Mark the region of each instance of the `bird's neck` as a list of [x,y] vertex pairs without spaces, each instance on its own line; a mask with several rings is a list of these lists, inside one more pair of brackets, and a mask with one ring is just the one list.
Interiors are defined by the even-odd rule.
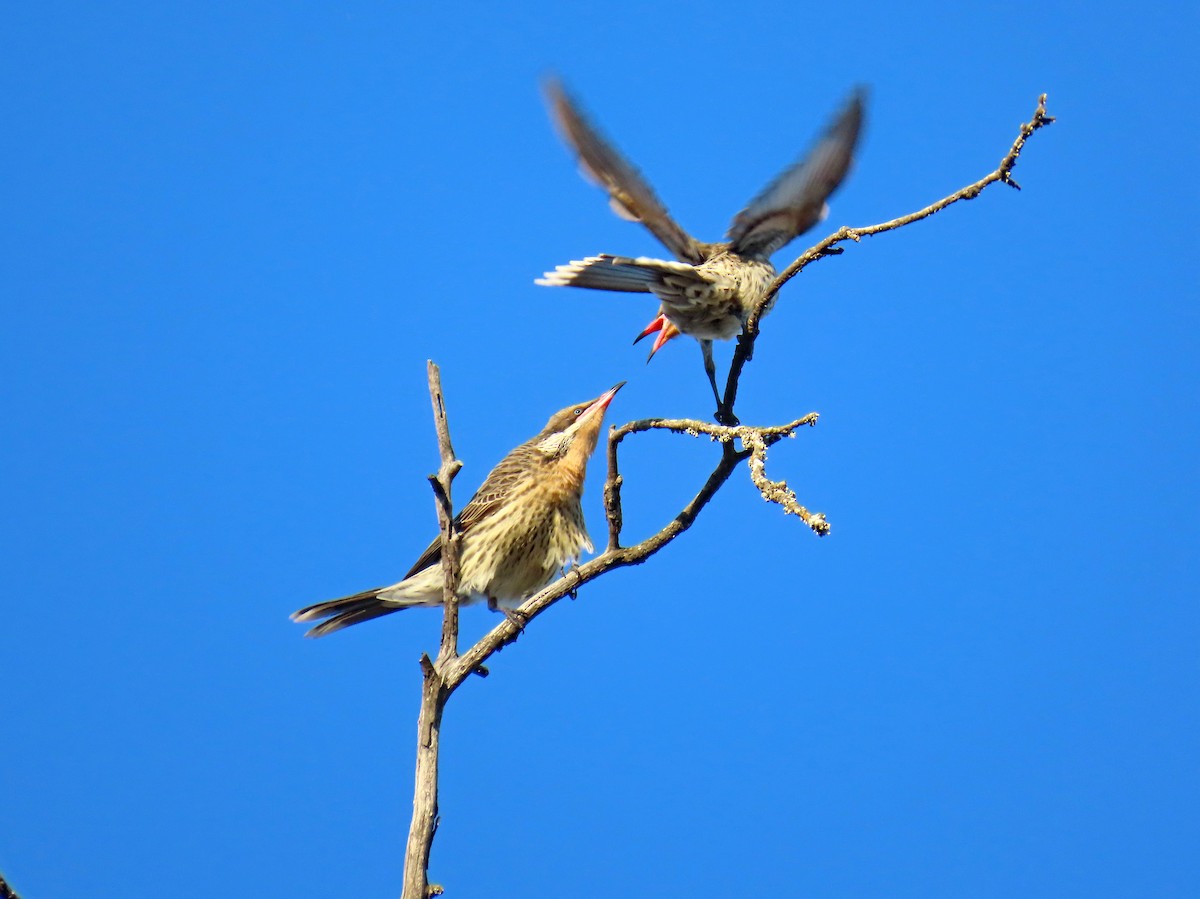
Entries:
[[572,441],[567,451],[556,465],[565,487],[576,494],[582,490],[588,462],[597,444],[599,434],[598,429],[579,432]]

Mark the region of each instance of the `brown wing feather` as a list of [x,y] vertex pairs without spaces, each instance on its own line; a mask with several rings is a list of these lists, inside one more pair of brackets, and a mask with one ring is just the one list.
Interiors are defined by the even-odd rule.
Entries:
[[440,562],[441,558],[441,535],[439,534],[432,542],[416,561],[402,579],[405,580],[422,571]]
[[613,209],[621,216],[641,223],[680,260],[699,265],[704,259],[702,248],[670,215],[653,190],[634,166],[630,163],[593,127],[557,80],[549,79],[544,88],[552,117],[563,138],[575,152],[586,172],[608,192]]
[[[516,485],[529,471],[529,453],[533,452],[530,442],[515,448],[494,467],[470,501],[455,517],[456,524],[465,534],[475,524],[489,515],[506,500]],[[416,561],[404,577],[405,579],[441,561],[441,535],[438,535]]]
[[864,116],[865,92],[861,89],[854,92],[832,124],[801,161],[782,172],[734,218],[728,233],[735,253],[768,256],[819,222],[824,215],[826,201],[844,179],[852,162]]

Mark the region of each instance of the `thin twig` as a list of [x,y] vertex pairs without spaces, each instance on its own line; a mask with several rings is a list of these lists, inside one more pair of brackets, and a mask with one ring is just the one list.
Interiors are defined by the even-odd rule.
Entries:
[[759,433],[746,435],[745,442],[750,448],[751,454],[749,464],[751,479],[765,500],[780,505],[787,514],[795,514],[819,536],[826,536],[831,529],[823,513],[810,513],[807,508],[800,504],[794,492],[788,486],[786,481],[774,481],[767,478],[765,472],[767,443]]
[[973,199],[992,183],[1003,182],[1020,189],[1011,174],[1028,139],[1034,132],[1054,122],[1055,118],[1046,114],[1046,94],[1041,94],[1032,119],[1020,126],[1018,135],[996,169],[981,179],[918,211],[875,225],[857,228],[844,226],[804,252],[780,273],[749,315],[738,338],[726,384],[723,407],[732,413],[743,367],[753,356],[754,346],[760,331],[760,322],[765,309],[769,308],[782,286],[811,263],[827,256],[840,255],[843,251],[838,245],[847,241],[859,242],[862,237],[893,230],[929,217],[958,201]]
[[775,442],[803,426],[814,426],[819,418],[818,413],[813,412],[784,425],[774,426],[726,426],[693,419],[672,419],[654,418],[637,420],[612,429],[610,437],[610,443],[619,443],[626,435],[656,429],[660,429],[695,437],[705,435],[718,442],[725,443],[735,440],[745,441],[746,435],[757,434],[764,438],[773,437]]
[[611,427],[607,444],[608,475],[604,490],[604,502],[609,535],[607,551],[619,549],[623,517],[620,494],[624,480],[618,469],[617,447],[627,435],[654,429],[660,429],[691,436],[706,435],[724,445],[726,462],[737,462],[749,456],[749,450],[735,451],[732,446],[733,441],[741,439],[745,445],[745,435],[753,431],[768,446],[790,434],[801,425],[816,425],[818,414],[814,412],[786,425],[754,428],[745,426],[728,427],[691,419],[645,419]]
[[621,488],[624,482],[618,468],[617,447],[620,441],[616,436],[616,425],[610,427],[606,450],[608,473],[603,494],[604,504],[608,529],[608,538],[607,551],[614,551],[620,547],[620,536],[623,525],[623,512],[621,502]]
[[460,573],[460,554],[461,536],[454,521],[451,497],[451,483],[463,466],[456,457],[452,445],[439,368],[432,360],[427,360],[428,381],[441,462],[438,472],[428,478],[435,493],[441,541],[441,562],[444,574],[443,600],[444,612],[441,646],[438,659],[438,664],[457,656],[458,622],[458,585]]
[[451,483],[463,465],[455,456],[450,437],[447,415],[438,366],[430,360],[426,367],[440,456],[439,473],[428,477],[435,495],[441,536],[441,563],[444,575],[442,637],[436,664],[424,653],[420,660],[423,677],[421,708],[419,713],[413,811],[405,853],[402,899],[427,899],[442,893],[442,887],[428,884],[428,865],[432,844],[438,825],[438,785],[440,754],[440,728],[445,706],[452,691],[447,684],[446,673],[458,658],[458,585],[461,536],[454,520],[451,496]]

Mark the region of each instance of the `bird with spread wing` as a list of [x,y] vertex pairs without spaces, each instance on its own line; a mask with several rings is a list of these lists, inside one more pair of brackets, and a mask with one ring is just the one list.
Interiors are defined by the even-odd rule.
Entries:
[[854,157],[864,119],[865,91],[857,89],[805,157],[784,171],[732,219],[726,242],[706,243],[694,239],[674,219],[638,170],[596,130],[557,80],[548,80],[545,90],[551,115],[560,133],[577,156],[585,173],[607,191],[613,208],[621,217],[641,223],[675,256],[675,260],[602,254],[560,265],[536,281],[539,285],[582,287],[611,291],[652,293],[661,301],[658,314],[636,340],[658,332],[649,357],[680,333],[695,337],[701,345],[705,369],[718,405],[718,419],[732,419],[717,388],[711,342],[730,339],[740,331],[746,317],[765,296],[777,273],[769,257],[828,214],[827,200],[845,178]]

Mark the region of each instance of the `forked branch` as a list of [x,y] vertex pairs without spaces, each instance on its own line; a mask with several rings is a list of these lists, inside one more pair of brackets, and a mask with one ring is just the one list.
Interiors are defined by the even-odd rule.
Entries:
[[[449,484],[461,466],[453,454],[437,366],[429,362],[429,379],[442,462],[438,474],[430,478],[437,499],[443,542],[445,608],[440,652],[435,663],[425,654],[421,658],[424,681],[419,722],[414,810],[405,859],[404,899],[421,899],[442,893],[441,887],[427,883],[429,854],[437,823],[437,767],[441,716],[448,698],[472,674],[487,674],[483,664],[498,650],[517,639],[526,625],[565,596],[574,596],[579,587],[614,569],[642,563],[686,531],[743,460],[748,462],[751,480],[764,498],[798,517],[820,536],[830,529],[822,513],[810,513],[785,481],[770,480],[765,471],[767,449],[804,426],[816,425],[816,412],[783,425],[769,427],[727,426],[689,419],[646,419],[611,428],[607,443],[608,474],[603,494],[609,536],[605,551],[570,571],[532,597],[459,656],[457,651],[458,623],[457,597],[459,536],[453,521]],[[624,482],[618,466],[618,447],[627,435],[658,429],[696,437],[705,436],[721,444],[721,458],[697,493],[664,528],[630,547],[620,546],[623,523],[621,492]],[[842,227],[802,254],[780,274],[747,319],[738,340],[726,384],[723,408],[732,414],[742,371],[752,355],[763,311],[785,283],[815,260],[842,252],[840,243],[891,230],[922,220],[960,200],[972,199],[991,183],[1002,182],[1019,189],[1011,174],[1028,137],[1055,120],[1046,114],[1044,93],[1031,120],[1021,126],[1019,135],[996,169],[985,177],[920,210],[877,225],[860,228]]]

